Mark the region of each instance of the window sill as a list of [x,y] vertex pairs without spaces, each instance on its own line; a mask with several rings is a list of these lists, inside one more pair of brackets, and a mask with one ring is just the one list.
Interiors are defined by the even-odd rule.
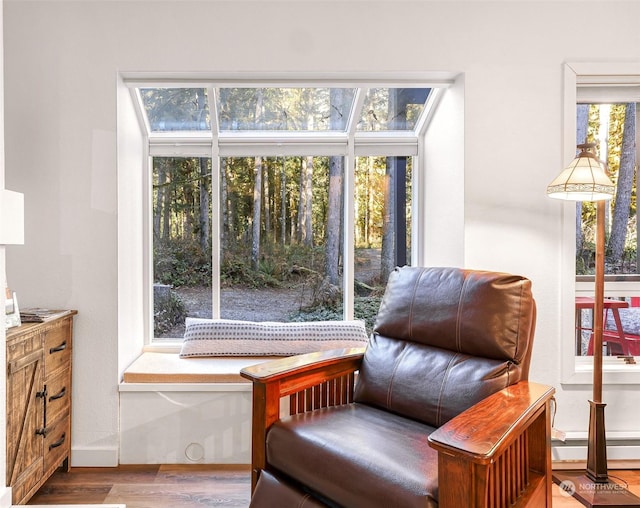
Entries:
[[[632,364],[625,363],[623,359],[615,357],[603,357],[603,385],[631,384],[635,385],[640,384],[640,363]],[[593,384],[593,361],[592,357],[575,357],[573,368],[569,371],[567,376],[563,376],[562,385],[589,385]]]
[[143,352],[170,353],[180,353],[182,346],[182,339],[167,339],[165,340],[157,340],[145,345],[143,348]]

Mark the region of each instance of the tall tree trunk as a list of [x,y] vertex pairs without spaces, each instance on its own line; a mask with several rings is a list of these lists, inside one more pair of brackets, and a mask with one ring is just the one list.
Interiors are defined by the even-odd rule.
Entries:
[[[177,195],[182,190],[182,208],[178,205],[176,212],[182,216],[182,239],[190,243],[194,240],[194,236],[196,216],[196,200],[196,188],[198,178],[193,177],[198,174],[198,169],[193,167],[190,160],[182,159],[180,165],[182,184],[180,189],[175,189]],[[176,203],[180,202],[178,197]]]
[[[258,268],[260,255],[260,246],[262,191],[262,180],[263,174],[262,161],[262,157],[255,157],[254,174],[253,211],[252,236],[252,246],[251,263],[254,270]],[[262,127],[263,119],[263,94],[261,89],[258,89],[256,96],[257,99],[255,107],[255,123],[258,128]]]
[[393,191],[395,188],[395,158],[391,157],[387,157],[386,171],[384,183],[384,201],[383,226],[381,256],[381,279],[384,284],[387,281],[388,277],[395,267],[395,233],[396,217],[395,194]]
[[330,284],[339,286],[339,269],[340,241],[342,229],[342,196],[344,165],[342,157],[334,156],[329,158],[329,177],[328,200],[327,221],[325,251],[325,274]]
[[312,213],[313,191],[313,175],[314,161],[313,156],[309,156],[306,158],[305,179],[305,198],[304,213],[305,217],[304,222],[305,229],[304,236],[304,245],[308,247],[313,247],[313,234]]
[[375,228],[374,221],[376,202],[379,198],[373,190],[376,181],[375,168],[375,157],[367,157],[367,169],[364,181],[366,202],[364,222],[364,237],[365,245],[369,248],[372,246],[373,242],[372,238],[374,229]]
[[263,174],[262,157],[255,157],[254,178],[253,207],[252,240],[252,249],[251,262],[253,269],[258,269],[260,254],[261,213],[262,191],[262,176]]
[[162,223],[164,200],[164,195],[166,191],[166,174],[164,160],[159,158],[154,160],[153,163],[156,168],[157,175],[156,190],[156,196],[153,221],[154,240],[160,240],[162,237]]
[[305,195],[306,173],[306,167],[307,161],[305,156],[300,159],[299,193],[297,219],[297,233],[296,237],[299,244],[304,241],[304,235],[306,231],[304,221],[306,217],[304,208],[306,203]]
[[[363,228],[362,236],[364,239],[364,243],[369,249],[371,246],[371,230],[373,226],[373,221],[372,217],[374,210],[376,200],[380,199],[380,196],[376,196],[374,191],[372,188],[374,180],[373,174],[375,166],[375,161],[373,157],[367,157],[367,170],[364,176],[364,195],[365,199],[364,204],[364,216],[362,220]],[[382,197],[384,200],[384,195]]]
[[208,170],[208,163],[209,159],[200,157],[199,162],[199,234],[200,246],[203,252],[207,252],[210,240],[210,236],[211,226],[209,217],[210,199],[210,186],[209,184],[211,176]]
[[264,196],[263,201],[263,208],[264,222],[265,226],[264,229],[266,237],[265,241],[270,242],[272,237],[271,224],[271,186],[270,177],[271,173],[269,164],[264,165],[263,191]]
[[[385,193],[384,208],[383,231],[381,261],[381,281],[386,284],[388,277],[395,267],[397,263],[396,251],[398,247],[396,244],[396,232],[397,224],[400,219],[397,215],[396,196],[397,189],[396,180],[398,176],[396,169],[397,157],[386,157],[386,180],[384,188]],[[406,104],[402,103],[398,90],[389,93],[388,112],[388,118],[395,119],[398,127],[403,128],[406,121],[406,114],[400,116],[401,111],[406,113]]]
[[165,168],[165,184],[162,199],[163,202],[162,207],[162,229],[161,238],[168,241],[171,237],[170,224],[171,226],[171,210],[172,194],[171,187],[174,180],[173,177],[175,169],[171,165],[167,164]]
[[286,188],[286,158],[284,157],[282,158],[281,179],[281,209],[280,213],[281,229],[281,244],[284,246],[286,243],[286,223],[287,211]]
[[221,222],[219,226],[221,239],[220,246],[221,251],[224,252],[229,248],[229,239],[232,235],[233,229],[233,216],[229,201],[228,186],[226,170],[227,160],[226,158],[220,158],[220,190],[221,194],[220,199],[220,204]]
[[612,265],[617,266],[621,264],[625,245],[630,209],[634,174],[636,149],[635,142],[635,115],[636,111],[635,103],[626,104],[620,163],[618,174],[611,232],[608,245],[609,261]]
[[362,243],[361,201],[361,178],[362,180],[361,169],[362,165],[358,162],[356,162],[354,173],[354,186],[355,194],[353,203],[354,205],[354,241],[355,245],[361,245]]
[[[341,241],[343,234],[343,202],[344,158],[340,156],[331,156],[329,160],[329,166],[328,203],[325,248],[325,274],[329,283],[336,286],[340,285],[339,270]],[[342,124],[341,117],[343,113],[345,97],[344,89],[338,88],[332,88],[330,92],[330,128],[339,129]]]
[[290,230],[289,237],[290,235],[290,240],[293,244],[294,240],[299,242],[297,225],[299,219],[296,218],[296,205],[295,198],[293,192],[289,194],[289,212]]

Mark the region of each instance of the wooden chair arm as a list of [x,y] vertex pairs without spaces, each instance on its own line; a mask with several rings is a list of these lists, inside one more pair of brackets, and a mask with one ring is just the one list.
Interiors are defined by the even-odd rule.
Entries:
[[353,400],[354,382],[354,373],[359,369],[365,348],[346,348],[293,356],[263,363],[242,369],[240,375],[253,382],[252,439],[252,492],[257,482],[259,471],[266,467],[266,435],[270,426],[280,418],[281,410],[280,402],[282,397],[289,396],[289,414],[295,414],[319,408],[349,403]]
[[520,434],[534,416],[541,411],[554,394],[555,389],[549,386],[523,381],[502,390],[488,397],[451,420],[428,436],[431,447],[439,451],[463,456],[468,460],[479,463],[489,463],[494,456],[501,453],[512,437]]
[[240,375],[256,384],[277,384],[278,392],[280,397],[311,387],[329,379],[350,373],[358,370],[365,348],[346,348],[340,349],[316,352],[279,359],[244,368],[240,371]]
[[440,427],[429,436],[429,445],[438,451],[439,506],[443,508],[465,506],[525,506],[534,508],[551,506],[551,446],[550,401],[555,391],[552,387],[523,381],[493,394]]

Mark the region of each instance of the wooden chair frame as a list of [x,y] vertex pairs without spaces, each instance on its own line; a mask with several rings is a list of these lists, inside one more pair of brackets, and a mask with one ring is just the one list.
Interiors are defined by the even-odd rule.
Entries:
[[[443,508],[476,507],[499,508],[516,506],[551,507],[551,441],[550,402],[555,390],[549,386],[523,381],[495,393],[451,420],[429,436],[430,446],[438,451],[438,478],[439,506]],[[266,468],[266,438],[269,427],[281,417],[281,398],[289,397],[288,414],[296,414],[319,408],[351,403],[353,399],[356,372],[359,368],[364,352],[363,347],[314,353],[281,359],[242,369],[241,375],[253,382],[252,473],[252,491],[262,470]]]

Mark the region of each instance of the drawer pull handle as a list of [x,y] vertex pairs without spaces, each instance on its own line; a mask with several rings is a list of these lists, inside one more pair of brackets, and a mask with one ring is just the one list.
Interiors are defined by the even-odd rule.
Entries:
[[66,392],[66,387],[63,387],[61,391],[58,393],[49,397],[49,402],[59,399],[65,396]]
[[41,435],[45,438],[49,430],[45,427],[42,428],[36,429],[35,434],[37,435]]
[[49,450],[51,450],[60,446],[64,443],[66,437],[66,433],[63,433],[60,439],[50,445],[49,446]]
[[56,347],[50,348],[49,353],[52,354],[62,351],[66,349],[67,345],[66,341],[65,341]]

